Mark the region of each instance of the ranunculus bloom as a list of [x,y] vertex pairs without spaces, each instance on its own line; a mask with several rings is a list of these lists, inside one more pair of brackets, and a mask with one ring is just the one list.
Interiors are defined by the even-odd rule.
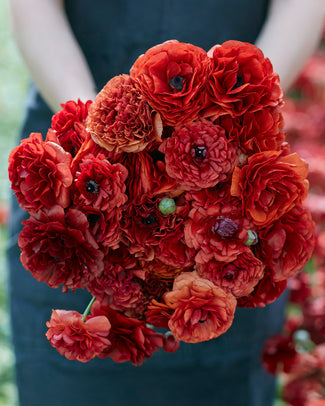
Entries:
[[296,206],[291,210],[285,214],[278,220],[259,232],[259,242],[255,248],[256,255],[266,264],[272,269],[274,282],[286,279],[292,276],[306,265],[312,254],[315,244],[315,227],[310,214],[303,206]]
[[226,292],[231,293],[236,297],[246,296],[251,293],[259,281],[264,275],[264,264],[259,260],[249,251],[245,251],[244,253],[238,255],[236,259],[229,263],[223,263],[213,259],[206,263],[202,264],[197,264],[197,271],[201,277],[208,279],[221,288]]
[[137,152],[141,151],[156,140],[160,139],[162,128],[159,115],[154,115],[144,97],[135,86],[133,80],[127,75],[120,75],[112,78],[99,93],[90,108],[87,120],[87,128],[95,142],[109,151],[123,152]]
[[282,114],[277,107],[267,107],[253,113],[248,112],[242,116],[237,117],[233,117],[229,114],[220,116],[213,122],[219,125],[224,129],[228,139],[239,141],[240,146],[244,153],[251,155],[258,152],[270,150],[280,150],[281,146],[285,140],[286,134],[283,130],[284,122]]
[[59,144],[68,152],[73,156],[75,156],[85,139],[87,133],[85,129],[84,123],[88,114],[89,106],[93,103],[90,100],[84,103],[80,100],[76,102],[71,100],[66,103],[61,105],[62,106],[62,110],[55,114],[52,118],[51,126],[58,138]]
[[36,280],[46,282],[50,287],[57,288],[63,283],[63,291],[72,290],[85,287],[89,280],[90,276],[99,274],[103,268],[103,253],[100,251],[97,243],[89,230],[89,226],[86,215],[75,209],[70,209],[65,213],[63,209],[59,206],[55,206],[47,211],[40,211],[36,213],[27,220],[23,221],[24,227],[19,235],[18,242],[21,249],[21,260],[24,267],[31,272]]
[[57,310],[53,310],[51,318],[46,324],[49,329],[45,335],[51,344],[60,354],[65,356],[68,360],[76,360],[82,362],[87,362],[100,354],[105,350],[110,347],[110,341],[108,338],[111,326],[108,318],[102,315],[94,317],[87,317],[87,321],[82,321],[82,315],[75,311]]
[[176,277],[172,291],[166,293],[164,297],[165,302],[174,312],[169,320],[168,325],[175,338],[185,342],[194,343],[205,341],[215,338],[226,332],[232,324],[236,307],[236,300],[232,294],[227,293],[217,286],[208,280],[199,277],[195,271],[193,272],[186,272]]
[[314,403],[308,403],[315,399],[321,396],[324,386],[322,380],[316,377],[310,377],[291,380],[284,385],[283,392],[283,399],[287,404],[297,406],[308,406]]
[[153,109],[159,112],[163,120],[164,125],[175,126],[190,121],[192,121],[198,117],[200,110],[204,107],[206,98],[205,90],[208,74],[211,69],[211,61],[204,50],[191,44],[182,43],[175,40],[170,40],[151,48],[137,59],[130,71],[131,77],[135,79],[137,85],[148,102]]
[[243,213],[254,221],[256,225],[261,227],[265,227],[275,221],[305,199],[308,189],[309,184],[306,178],[308,170],[305,162],[295,153],[286,156],[282,151],[265,151],[254,155],[249,158],[247,164],[241,168],[237,167],[234,169],[231,188],[231,194],[242,199],[242,203]]
[[265,276],[259,281],[252,293],[244,297],[239,298],[237,303],[239,307],[247,307],[251,308],[260,307],[264,307],[268,304],[273,302],[283,293],[287,286],[287,280],[276,282],[269,276],[270,271],[265,272]]
[[165,142],[159,150],[165,153],[166,169],[169,176],[178,180],[181,188],[187,190],[212,187],[228,178],[237,162],[237,150],[236,145],[228,142],[223,129],[207,120],[201,119],[194,122],[189,123],[182,127],[178,127],[171,136]]
[[105,156],[100,154],[96,157],[91,154],[85,157],[79,164],[79,169],[76,174],[76,192],[74,195],[74,203],[79,206],[91,206],[95,209],[103,211],[109,211],[121,206],[126,203],[127,197],[125,193],[126,189],[125,183],[128,173],[127,169],[122,165],[118,163],[114,164],[110,164],[107,160]]
[[281,334],[277,334],[268,338],[264,345],[261,359],[264,367],[269,373],[274,374],[281,372],[289,373],[297,360],[297,353],[292,337],[287,337]]
[[[183,226],[183,219],[187,216],[189,209],[188,202],[176,199],[175,204],[175,211],[165,216],[159,208],[159,203],[164,196],[157,195],[151,198],[148,196],[144,195],[133,205],[129,205],[127,210],[124,214],[121,226],[123,233],[122,240],[128,245],[130,253],[135,255],[140,259],[153,260],[155,255],[155,249],[160,243],[163,238],[168,237],[172,233]],[[186,263],[191,262],[191,250],[184,250],[181,254]]]
[[279,77],[277,73],[273,71],[273,67],[269,59],[265,58],[261,50],[252,44],[243,42],[231,40],[223,43],[221,46],[216,46],[207,53],[211,57],[214,64],[213,69],[208,82],[208,86],[211,108],[216,113],[223,114],[227,113],[233,116],[242,115],[248,111],[254,112],[266,106],[276,106],[282,103],[282,91],[279,84]]
[[142,273],[135,269],[125,269],[120,265],[108,262],[109,258],[101,274],[91,280],[87,287],[91,294],[100,300],[104,306],[109,306],[114,310],[121,311],[121,312],[134,310],[142,305],[144,300],[141,288],[141,278],[137,277]]
[[250,249],[244,244],[248,235],[246,230],[251,229],[251,223],[241,215],[239,208],[239,201],[235,198],[231,198],[209,207],[205,210],[200,208],[194,210],[185,224],[184,234],[186,244],[197,251],[195,261],[199,263],[204,263],[214,258],[218,261],[225,262],[233,262],[239,254]]
[[55,205],[59,205],[66,208],[71,202],[69,189],[73,181],[73,179],[70,168],[72,156],[59,145],[53,142],[44,142],[40,133],[32,133],[29,138],[22,140],[20,145],[13,149],[9,156],[9,179],[11,183],[11,187],[15,193],[22,208],[31,212],[36,211],[44,207],[49,208]]
[[152,357],[153,352],[163,347],[164,339],[163,334],[157,332],[151,328],[147,327],[145,322],[134,318],[128,317],[100,304],[100,302],[95,301],[91,311],[94,316],[100,315],[104,315],[110,320],[111,326],[109,337],[108,337],[111,342],[111,347],[104,351],[100,356],[102,358],[109,356],[116,362],[120,363],[129,361],[133,364],[139,366],[143,363],[146,358]]

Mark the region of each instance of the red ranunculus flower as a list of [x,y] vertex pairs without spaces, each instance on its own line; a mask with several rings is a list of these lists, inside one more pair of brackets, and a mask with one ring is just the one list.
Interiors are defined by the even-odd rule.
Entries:
[[237,162],[237,151],[236,144],[228,142],[223,129],[207,120],[202,119],[189,123],[182,127],[178,127],[174,132],[172,136],[167,139],[160,149],[165,154],[166,170],[169,176],[178,180],[181,188],[187,190],[212,187],[228,178]]
[[262,356],[261,360],[264,367],[269,373],[274,374],[281,372],[289,373],[297,360],[297,356],[298,354],[295,348],[295,345],[292,337],[287,337],[281,334],[277,334],[268,338],[264,345]]
[[210,109],[216,113],[221,114],[230,114],[234,116],[242,115],[248,111],[254,112],[266,106],[279,106],[282,102],[282,91],[279,84],[279,75],[273,71],[272,65],[269,59],[265,58],[261,50],[252,44],[238,41],[226,41],[221,46],[217,45],[207,53],[212,59],[214,66],[208,82],[208,87],[211,107]]
[[[175,201],[175,211],[166,215],[161,212],[159,205],[164,196],[155,195],[152,199],[144,194],[133,206],[129,204],[127,212],[124,213],[124,217],[121,226],[124,237],[122,237],[123,241],[128,245],[130,253],[135,255],[140,259],[153,260],[155,255],[155,249],[165,237],[168,237],[171,233],[175,232],[183,226],[183,220],[188,213],[189,209],[188,202],[180,199]],[[191,262],[190,250],[182,251],[184,261]]]
[[281,146],[285,140],[286,134],[283,130],[284,122],[282,114],[277,107],[267,107],[253,113],[248,112],[242,116],[233,118],[230,114],[220,116],[214,122],[223,128],[228,139],[238,141],[241,149],[246,154],[251,155],[258,152],[270,150],[280,150]]
[[36,211],[44,207],[49,208],[55,205],[59,205],[65,208],[69,205],[71,201],[69,189],[73,181],[73,179],[70,168],[72,156],[59,145],[53,142],[44,142],[40,133],[32,133],[29,138],[22,140],[20,145],[13,149],[9,156],[9,179],[11,183],[11,187],[15,193],[22,208],[30,212]]
[[53,310],[51,318],[46,324],[49,329],[45,335],[51,344],[60,354],[65,356],[68,360],[76,360],[82,362],[87,362],[100,354],[105,350],[110,347],[110,341],[108,338],[111,326],[108,318],[102,315],[94,317],[87,317],[86,321],[82,321],[82,315],[75,311],[57,310]]
[[233,320],[236,307],[236,300],[232,294],[227,293],[211,282],[198,276],[199,275],[195,272],[186,272],[176,277],[172,291],[166,293],[164,297],[165,302],[174,312],[169,320],[168,325],[175,338],[185,342],[194,343],[205,341],[219,336],[227,331],[231,325]]
[[95,142],[109,151],[124,152],[138,152],[143,150],[155,141],[159,141],[162,131],[162,125],[159,115],[152,112],[146,100],[136,87],[133,80],[127,75],[120,75],[112,78],[99,93],[89,110],[89,114],[87,120],[87,128]]
[[252,293],[244,297],[238,298],[238,306],[241,307],[255,308],[256,307],[264,307],[268,304],[273,302],[283,293],[287,286],[287,280],[283,280],[278,282],[275,282],[270,275],[270,270],[265,271],[265,275],[256,286]]
[[62,110],[54,115],[53,114],[51,126],[58,138],[59,143],[65,151],[69,152],[73,156],[75,156],[84,141],[87,134],[84,123],[88,114],[89,106],[93,103],[90,100],[85,103],[79,100],[76,102],[71,100],[64,104],[62,104]]
[[122,165],[118,163],[114,164],[110,164],[107,160],[105,156],[100,154],[96,158],[91,154],[88,155],[80,162],[79,169],[76,173],[76,192],[74,196],[74,203],[79,206],[91,206],[95,209],[103,211],[110,211],[125,204],[127,200],[125,183],[128,173],[127,169]]
[[137,85],[152,108],[160,113],[164,125],[171,126],[180,125],[189,121],[192,121],[198,117],[200,110],[204,107],[206,98],[205,86],[207,81],[208,74],[211,69],[211,62],[204,50],[191,44],[182,43],[175,40],[172,40],[153,47],[137,59],[130,71],[131,77],[135,79]]
[[101,304],[97,300],[92,307],[92,313],[94,316],[99,315],[104,315],[110,320],[111,326],[109,337],[108,337],[112,344],[110,348],[103,352],[100,356],[102,358],[109,356],[116,362],[120,363],[129,361],[133,364],[139,366],[143,363],[146,358],[150,358],[153,354],[153,352],[163,347],[164,339],[163,334],[159,333],[152,329],[146,326],[145,322],[133,318],[127,317],[105,306],[99,305]]
[[214,258],[218,261],[225,262],[233,262],[239,254],[250,249],[244,244],[248,236],[247,230],[251,229],[251,222],[241,215],[239,208],[239,201],[235,198],[231,198],[217,204],[213,205],[206,209],[194,209],[190,217],[186,222],[184,231],[185,241],[188,246],[195,249],[197,253],[194,260],[199,263],[204,263],[209,261]]
[[152,300],[147,307],[145,315],[147,323],[152,325],[158,328],[160,327],[162,328],[169,329],[168,324],[168,322],[174,310],[169,307],[169,306],[162,302],[158,302],[157,300],[153,299]]
[[91,280],[87,287],[91,294],[100,300],[103,305],[109,306],[114,310],[123,312],[128,311],[133,311],[143,305],[144,299],[141,289],[141,275],[144,279],[144,272],[142,272],[138,269],[125,269],[120,265],[108,262],[109,260],[109,256],[102,273]]
[[275,221],[305,199],[308,189],[309,184],[306,178],[307,174],[307,164],[295,153],[286,155],[280,151],[265,151],[251,156],[248,160],[248,164],[240,168],[236,167],[233,173],[231,191],[232,195],[242,199],[242,208],[245,215],[252,219],[256,226],[265,227]]
[[312,254],[315,244],[315,227],[310,214],[303,206],[296,206],[291,210],[285,214],[278,220],[259,232],[259,243],[255,247],[256,255],[266,264],[272,269],[274,282],[286,279],[292,276],[306,265]]
[[57,288],[63,283],[63,291],[72,290],[79,288],[84,288],[88,282],[90,276],[99,274],[103,268],[103,253],[100,251],[97,243],[89,230],[89,225],[86,216],[81,212],[75,209],[70,209],[65,213],[63,209],[59,206],[54,206],[47,211],[40,211],[34,214],[27,220],[23,221],[24,227],[19,235],[18,242],[21,249],[21,260],[24,267],[31,272],[36,280],[46,282],[50,287]]
[[178,182],[174,179],[168,176],[165,169],[165,164],[163,161],[164,157],[163,154],[156,151],[151,154],[144,151],[136,154],[124,154],[120,157],[120,161],[128,170],[129,174],[126,183],[128,191],[129,202],[137,201],[145,195],[153,196],[164,193],[169,194],[177,194],[177,190]]
[[249,251],[245,251],[244,253],[238,255],[234,261],[229,263],[223,263],[213,259],[206,263],[202,264],[197,264],[197,271],[201,277],[208,279],[218,286],[222,288],[225,292],[233,294],[236,298],[246,296],[251,293],[257,284],[264,275],[264,264],[259,260]]
[[324,386],[322,380],[316,377],[311,376],[307,378],[302,378],[291,380],[284,385],[283,392],[283,400],[288,404],[294,406],[309,406],[311,401],[320,397],[323,391]]

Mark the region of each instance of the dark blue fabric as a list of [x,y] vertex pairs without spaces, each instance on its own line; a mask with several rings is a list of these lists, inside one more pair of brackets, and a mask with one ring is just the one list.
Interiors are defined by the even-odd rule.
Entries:
[[[20,264],[17,237],[21,227],[21,221],[26,215],[19,207],[13,197],[9,232],[8,254],[10,269],[10,296],[13,337],[17,366],[16,370],[21,406],[95,406],[99,405],[116,406],[142,405],[197,406],[272,406],[274,393],[274,379],[264,371],[260,363],[260,355],[264,340],[270,335],[280,331],[283,321],[284,297],[263,309],[237,309],[234,324],[227,333],[217,339],[204,343],[192,345],[182,343],[176,355],[158,352],[140,368],[127,364],[116,364],[109,359],[92,361],[86,364],[68,361],[51,348],[45,337],[45,321],[49,320],[52,308],[74,309],[83,312],[91,296],[85,291],[65,294],[36,281]],[[99,0],[66,0],[66,8],[72,27],[89,63],[99,89],[114,75],[127,72],[138,55],[157,43],[173,38],[209,49],[212,45],[231,39],[254,42],[264,20],[268,2],[261,0],[203,0],[199,2],[192,0],[121,0],[117,1]],[[29,95],[27,112],[20,137],[26,137],[32,132],[40,132],[45,135],[50,125],[51,113],[32,85]]]

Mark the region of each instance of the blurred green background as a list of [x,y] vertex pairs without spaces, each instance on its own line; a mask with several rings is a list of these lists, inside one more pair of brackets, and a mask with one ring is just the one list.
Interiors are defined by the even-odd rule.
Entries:
[[17,135],[23,116],[23,110],[24,98],[28,83],[28,75],[10,32],[9,9],[8,0],[0,0],[0,406],[17,406],[17,397],[16,390],[13,379],[13,354],[9,339],[10,333],[10,326],[8,314],[7,283],[7,271],[5,258],[6,240],[7,237],[5,223],[8,206],[8,201],[10,194],[9,182],[7,178],[7,168],[8,156],[16,141]]

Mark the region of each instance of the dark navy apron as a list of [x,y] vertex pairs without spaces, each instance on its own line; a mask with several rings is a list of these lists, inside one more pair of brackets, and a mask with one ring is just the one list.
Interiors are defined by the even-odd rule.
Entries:
[[[260,355],[264,340],[270,335],[280,331],[283,321],[284,297],[263,309],[237,309],[233,325],[227,333],[217,339],[199,344],[181,344],[179,351],[174,354],[158,352],[141,367],[135,367],[128,363],[118,365],[109,359],[93,360],[86,364],[66,360],[51,347],[45,337],[45,322],[49,320],[52,308],[74,309],[82,313],[91,296],[85,291],[65,294],[36,281],[20,264],[17,237],[21,227],[21,220],[27,215],[18,206],[13,197],[8,251],[10,268],[10,296],[13,338],[16,357],[16,375],[21,406],[128,406],[132,405],[179,406],[272,406],[274,393],[274,379],[261,368]],[[111,77],[121,73],[127,73],[135,59],[150,47],[169,39],[192,43],[207,50],[215,44],[231,39],[254,42],[262,26],[267,10],[268,0],[66,0],[66,11],[74,32],[85,54],[99,90]],[[26,137],[33,131],[45,135],[50,125],[51,113],[32,85],[27,102],[27,112],[20,137]]]

